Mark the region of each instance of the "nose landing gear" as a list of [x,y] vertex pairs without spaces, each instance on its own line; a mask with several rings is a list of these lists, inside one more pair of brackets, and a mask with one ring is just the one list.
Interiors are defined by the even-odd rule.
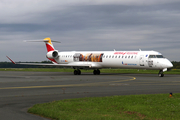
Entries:
[[164,77],[163,70],[160,70],[158,74],[159,77]]

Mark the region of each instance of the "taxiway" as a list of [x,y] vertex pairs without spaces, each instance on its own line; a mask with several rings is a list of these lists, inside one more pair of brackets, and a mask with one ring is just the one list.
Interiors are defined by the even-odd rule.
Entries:
[[2,119],[33,120],[45,120],[47,119],[38,116],[27,113],[27,109],[35,104],[39,103],[50,102],[55,100],[59,100],[72,98],[89,97],[109,96],[116,95],[144,94],[148,94],[167,93],[167,97],[170,92],[175,93],[180,93],[180,75],[165,75],[165,77],[159,77],[154,74],[110,74],[92,75],[92,73],[83,73],[82,75],[78,75],[74,76],[72,73],[46,72],[19,72],[5,71],[1,71],[0,74],[0,118]]

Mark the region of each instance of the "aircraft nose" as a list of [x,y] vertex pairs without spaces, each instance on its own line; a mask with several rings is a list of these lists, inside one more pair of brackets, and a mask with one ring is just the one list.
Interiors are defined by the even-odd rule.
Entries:
[[167,68],[172,68],[173,66],[173,64],[168,60],[166,60],[165,65]]
[[167,64],[167,68],[172,68],[173,66],[174,65],[170,62]]

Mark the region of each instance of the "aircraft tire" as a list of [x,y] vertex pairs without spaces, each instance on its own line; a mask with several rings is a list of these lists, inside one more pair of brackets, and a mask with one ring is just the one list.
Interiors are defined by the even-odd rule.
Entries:
[[160,77],[164,77],[164,73],[163,75],[162,73]]
[[93,73],[95,75],[97,75],[97,70],[94,70]]
[[164,74],[158,74],[159,77],[164,77]]
[[100,75],[100,70],[98,69],[96,70],[94,70],[93,73],[95,75]]
[[78,68],[77,73],[78,71],[78,75],[81,75],[81,72]]
[[100,71],[101,70],[97,69],[97,75],[100,75]]
[[161,69],[158,74],[159,77],[164,77],[163,71]]
[[74,70],[74,75],[77,75],[78,73],[78,71],[76,70]]

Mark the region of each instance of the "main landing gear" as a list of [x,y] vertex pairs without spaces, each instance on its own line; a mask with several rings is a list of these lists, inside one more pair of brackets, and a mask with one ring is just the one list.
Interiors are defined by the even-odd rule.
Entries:
[[76,70],[74,70],[74,75],[81,75],[81,71],[78,69]]
[[159,77],[164,77],[163,70],[160,70],[158,74]]
[[[74,70],[74,75],[81,75],[81,71],[78,69],[76,70]],[[93,73],[95,75],[100,75],[100,70],[98,69],[96,70],[94,70]]]
[[98,69],[96,70],[94,70],[93,73],[95,75],[100,75],[100,70]]

